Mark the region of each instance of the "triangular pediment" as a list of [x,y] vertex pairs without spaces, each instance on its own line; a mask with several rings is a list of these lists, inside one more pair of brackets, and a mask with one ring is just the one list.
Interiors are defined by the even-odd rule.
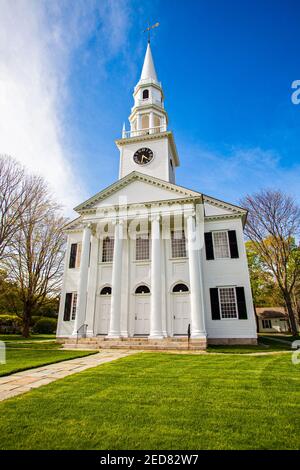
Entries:
[[169,182],[143,174],[137,172],[133,172],[111,185],[75,208],[77,212],[105,207],[109,206],[137,204],[186,198],[197,197],[202,197],[201,193],[193,191]]

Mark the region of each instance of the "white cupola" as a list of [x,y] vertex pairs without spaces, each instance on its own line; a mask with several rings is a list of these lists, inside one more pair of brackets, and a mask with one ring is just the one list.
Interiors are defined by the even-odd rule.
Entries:
[[173,133],[167,129],[168,123],[168,119],[167,114],[164,108],[164,96],[161,83],[158,80],[151,51],[150,42],[148,42],[140,79],[134,89],[134,105],[129,116],[130,130],[126,130],[125,124],[123,126],[121,139],[116,140],[116,144],[120,151],[120,157],[119,178],[122,178],[133,171],[138,171],[171,182],[175,183],[175,170],[179,165],[179,160],[173,135]]
[[165,132],[167,129],[167,115],[164,109],[164,97],[161,83],[158,81],[153,60],[150,43],[148,41],[144,62],[140,79],[134,89],[133,98],[134,96],[134,104],[129,117],[131,136],[137,135],[150,134],[160,132]]

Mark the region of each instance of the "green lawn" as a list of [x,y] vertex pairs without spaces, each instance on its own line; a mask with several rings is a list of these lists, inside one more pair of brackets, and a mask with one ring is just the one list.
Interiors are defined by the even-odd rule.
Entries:
[[15,340],[5,341],[6,347],[6,364],[0,364],[0,376],[8,375],[17,372],[53,363],[84,356],[96,352],[94,351],[73,351],[61,350],[61,345],[53,341],[45,341],[45,338],[40,338],[33,341],[23,339],[23,341],[15,338]]
[[30,342],[34,341],[49,340],[55,340],[56,336],[53,334],[36,334],[32,335],[28,338],[24,338],[22,335],[16,334],[0,334],[0,341],[6,341],[4,342],[11,341]]
[[158,353],[140,353],[80,373],[32,391],[24,395],[0,403],[1,426],[0,437],[0,449],[211,449],[300,449],[300,402],[299,397],[300,367],[292,364],[290,354],[262,356],[228,355],[182,355]]

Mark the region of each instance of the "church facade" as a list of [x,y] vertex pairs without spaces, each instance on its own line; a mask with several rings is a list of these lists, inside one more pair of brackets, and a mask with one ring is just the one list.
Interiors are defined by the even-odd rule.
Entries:
[[133,91],[134,105],[129,116],[130,130],[123,129],[121,138],[115,141],[120,153],[119,180],[75,208],[78,217],[67,225],[67,246],[57,331],[58,338],[78,338],[86,337],[113,342],[134,340],[140,338],[157,345],[189,335],[194,343],[203,349],[209,343],[222,344],[226,343],[255,344],[257,336],[243,232],[247,214],[245,209],[175,184],[176,169],[180,163],[173,134],[168,128],[168,118],[164,105],[163,89],[157,78],[150,46],[148,42],[141,77]]

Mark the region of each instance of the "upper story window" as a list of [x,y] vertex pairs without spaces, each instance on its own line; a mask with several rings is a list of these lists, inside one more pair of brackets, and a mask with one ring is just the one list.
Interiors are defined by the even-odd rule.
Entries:
[[65,302],[64,315],[63,320],[66,321],[75,320],[77,307],[77,292],[71,292],[67,293],[66,292]]
[[148,99],[149,97],[149,91],[150,90],[147,89],[143,90],[142,97],[144,99]]
[[136,261],[149,260],[150,256],[149,245],[149,235],[147,234],[148,235],[138,236],[136,239]]
[[114,238],[108,236],[103,239],[102,259],[102,262],[112,262],[113,260],[114,242]]
[[213,232],[213,240],[214,252],[215,258],[229,258],[230,256],[229,244],[228,239],[228,232],[226,231],[219,231],[217,232]]
[[236,318],[238,317],[237,312],[237,305],[235,288],[233,287],[229,287],[227,288],[219,288],[219,295],[220,303],[221,317],[225,319],[228,318]]
[[69,268],[80,268],[81,248],[82,245],[80,241],[79,243],[73,243],[71,244],[70,253],[69,264]]
[[204,233],[205,239],[206,259],[208,260],[228,258],[239,258],[239,252],[238,248],[237,235],[235,230],[218,230],[220,231],[206,232]]
[[186,249],[186,241],[185,237],[184,230],[178,230],[176,231],[172,230],[171,233],[171,242],[172,258],[183,258],[187,256]]

